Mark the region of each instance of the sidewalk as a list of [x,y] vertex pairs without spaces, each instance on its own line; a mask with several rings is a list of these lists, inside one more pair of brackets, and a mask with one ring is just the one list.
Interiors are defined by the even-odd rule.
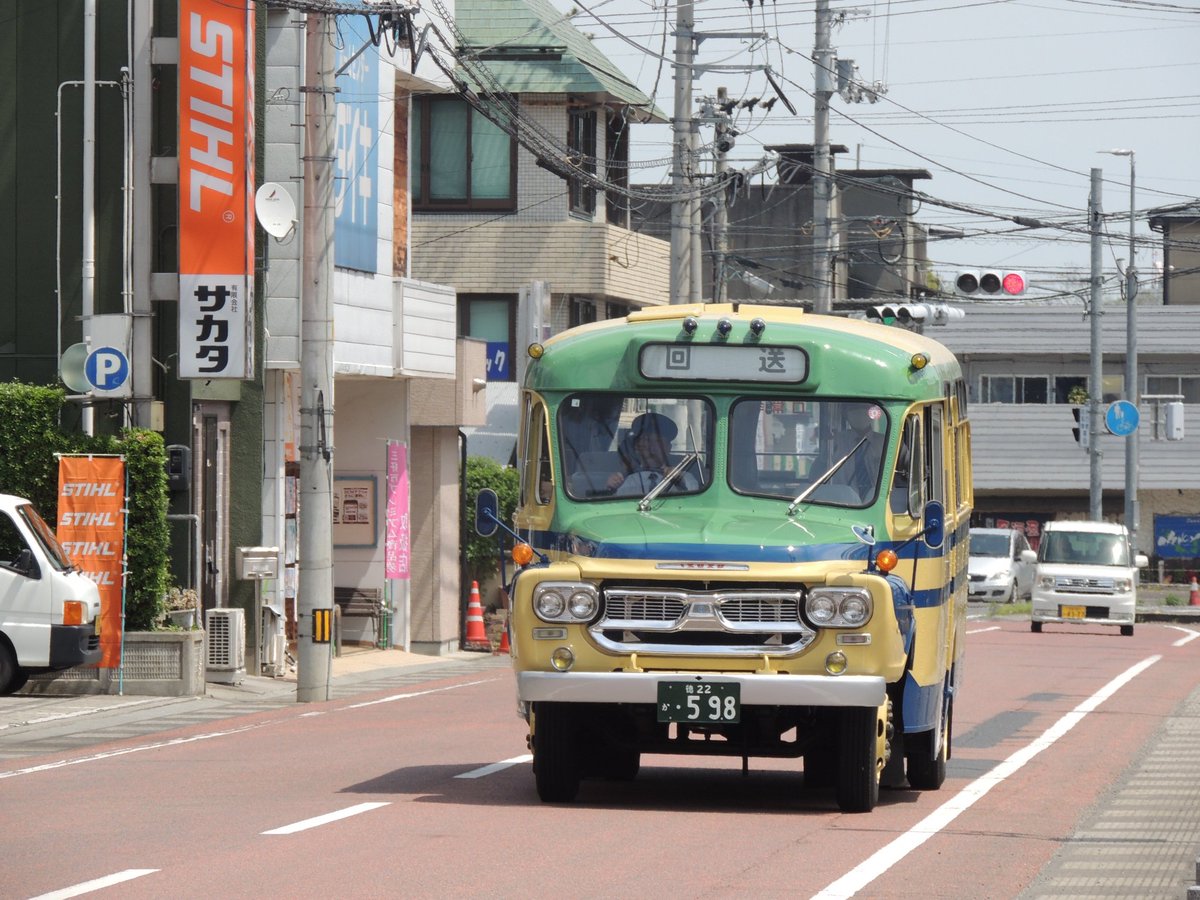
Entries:
[[[155,734],[201,723],[296,705],[297,674],[293,668],[284,678],[245,675],[237,684],[208,683],[203,696],[166,697],[103,695],[13,695],[0,698],[0,763],[39,755],[74,752],[97,745]],[[330,699],[342,699],[373,690],[386,690],[479,671],[511,669],[511,659],[506,655],[462,651],[442,656],[426,656],[398,650],[343,646],[342,655],[331,659]]]

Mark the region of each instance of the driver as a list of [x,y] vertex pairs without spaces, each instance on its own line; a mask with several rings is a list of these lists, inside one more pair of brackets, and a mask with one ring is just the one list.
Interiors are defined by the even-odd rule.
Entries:
[[[607,482],[607,487],[619,495],[645,495],[672,469],[676,461],[671,459],[670,446],[678,431],[677,426],[668,416],[647,411],[633,421],[626,439],[622,444],[621,455],[625,470],[612,473]],[[690,472],[684,472],[676,480],[673,486],[681,486],[683,490],[694,490],[698,487],[695,478]]]

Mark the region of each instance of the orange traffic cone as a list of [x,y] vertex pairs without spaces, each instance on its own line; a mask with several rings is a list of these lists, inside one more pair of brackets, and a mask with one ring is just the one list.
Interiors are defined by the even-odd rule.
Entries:
[[485,629],[478,585],[477,581],[473,581],[467,613],[466,622],[466,634],[463,649],[491,651],[491,644],[487,637]]
[[511,655],[511,648],[508,631],[508,623],[506,619],[502,628],[500,641],[498,646],[492,655]]
[[1200,583],[1197,582],[1197,578],[1193,576],[1190,586],[1190,595],[1189,604],[1193,606],[1200,606]]

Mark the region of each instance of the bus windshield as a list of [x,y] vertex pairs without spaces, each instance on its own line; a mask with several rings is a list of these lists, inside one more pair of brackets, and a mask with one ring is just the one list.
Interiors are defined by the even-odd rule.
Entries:
[[873,502],[880,484],[888,431],[888,419],[881,405],[870,401],[816,400],[797,401],[747,397],[735,403],[731,412],[729,475],[731,488],[741,493],[794,500],[819,480],[823,482],[808,495],[805,502],[861,507]]
[[674,474],[664,492],[672,495],[702,492],[711,482],[714,414],[711,402],[704,398],[627,396],[609,393],[577,393],[567,398],[559,407],[558,426],[562,467],[567,495],[578,500],[614,497],[644,497],[669,475]]

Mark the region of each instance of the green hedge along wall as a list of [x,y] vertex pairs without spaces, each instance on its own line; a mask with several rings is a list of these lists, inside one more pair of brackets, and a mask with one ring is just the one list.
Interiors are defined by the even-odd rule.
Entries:
[[58,463],[55,454],[119,454],[125,456],[128,506],[126,525],[127,574],[125,608],[125,631],[149,631],[163,615],[163,597],[169,581],[169,534],[165,447],[161,434],[143,429],[125,429],[119,436],[68,434],[59,427],[60,412],[66,399],[63,389],[9,382],[0,384],[0,491],[30,499],[48,522],[57,522]]

